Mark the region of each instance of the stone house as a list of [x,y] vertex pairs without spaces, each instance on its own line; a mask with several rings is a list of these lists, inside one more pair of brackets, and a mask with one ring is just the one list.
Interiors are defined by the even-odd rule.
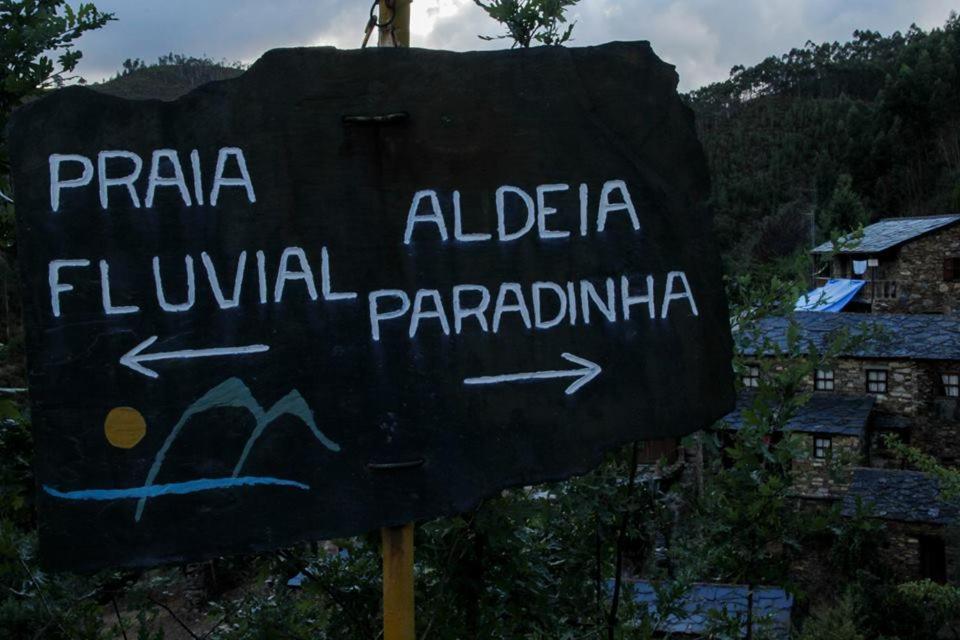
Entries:
[[[887,522],[891,541],[891,560],[896,560],[899,574],[906,579],[925,577],[941,580],[959,567],[952,560],[960,558],[947,547],[946,529],[956,513],[954,508],[941,507],[937,482],[922,474],[897,468],[901,464],[885,453],[883,434],[892,434],[948,466],[960,459],[960,318],[943,314],[871,314],[798,312],[791,318],[767,318],[760,321],[759,331],[769,345],[776,345],[782,353],[790,353],[789,335],[795,335],[794,352],[815,348],[823,352],[838,337],[844,346],[829,368],[817,371],[805,382],[812,398],[786,427],[808,440],[810,455],[796,462],[796,486],[799,497],[843,501],[845,514],[853,515],[856,499],[871,507],[871,515]],[[758,386],[765,354],[754,353],[748,345],[740,344],[740,354],[757,359],[743,371],[741,406],[749,401],[749,390]],[[725,420],[734,428],[742,421],[742,406]]]
[[835,251],[832,241],[813,248],[811,253],[820,259],[820,270],[824,276],[817,279],[818,286],[826,284],[829,279],[853,281],[860,288],[845,307],[847,311],[914,313],[960,313],[960,214],[922,217],[887,218],[865,227],[862,238],[844,237]]
[[849,490],[843,499],[842,514],[851,518],[857,514],[857,502],[869,508],[872,515],[887,522],[889,545],[881,551],[885,565],[891,568],[899,579],[906,581],[921,577],[940,582],[957,578],[959,553],[956,544],[950,544],[950,535],[946,528],[955,523],[960,512],[960,505],[955,501],[946,501],[941,498],[938,481],[922,473],[911,471],[868,468],[854,469]]
[[[875,401],[873,396],[828,394],[817,393],[786,423],[786,429],[803,440],[808,456],[794,462],[795,480],[794,489],[800,497],[813,499],[842,498],[846,493],[850,479],[849,468],[864,463],[868,455],[868,427]],[[743,427],[745,420],[744,414],[754,401],[751,393],[745,393],[739,398],[736,410],[724,418],[725,427],[736,430]]]
[[[742,429],[763,375],[780,367],[778,360],[792,353],[801,358],[811,347],[823,352],[836,337],[847,336],[846,345],[826,368],[812,373],[801,389],[811,398],[786,424],[786,429],[799,438],[809,454],[794,462],[794,487],[797,497],[813,508],[823,504],[841,504],[842,513],[853,518],[862,504],[871,516],[883,520],[890,543],[885,556],[901,579],[960,577],[960,531],[953,527],[959,508],[946,504],[936,480],[916,471],[905,470],[901,461],[886,450],[886,436],[892,435],[948,466],[960,464],[960,214],[927,217],[884,219],[865,228],[862,237],[842,239],[837,250],[828,242],[813,249],[825,277],[818,279],[818,290],[801,298],[792,317],[766,318],[750,328],[735,329],[736,348],[746,365],[742,372],[742,393],[735,410],[721,422],[725,428]],[[696,483],[703,468],[703,448],[695,442],[680,451],[687,482]],[[651,460],[678,446],[675,440],[644,448]],[[771,352],[757,353],[749,338],[751,334],[776,347]]]

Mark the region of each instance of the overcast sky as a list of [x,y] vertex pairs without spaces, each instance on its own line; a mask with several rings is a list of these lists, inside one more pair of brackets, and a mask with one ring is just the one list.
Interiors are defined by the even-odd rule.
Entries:
[[[726,78],[732,65],[756,63],[770,54],[781,53],[807,41],[846,40],[855,29],[872,29],[888,34],[914,23],[926,29],[942,25],[960,2],[937,0],[583,0],[569,14],[577,21],[572,46],[596,44],[614,40],[650,40],[659,56],[677,66],[683,91]],[[359,48],[369,8],[368,0],[95,0],[99,9],[114,12],[118,19],[100,31],[85,35],[79,45],[85,54],[79,72],[90,81],[112,76],[127,57],[153,61],[167,51],[251,63],[268,49],[287,46],[333,45],[342,48]],[[412,46],[457,50],[501,48],[509,45],[505,41],[483,42],[476,34],[496,34],[499,26],[475,6],[473,0],[413,0]]]

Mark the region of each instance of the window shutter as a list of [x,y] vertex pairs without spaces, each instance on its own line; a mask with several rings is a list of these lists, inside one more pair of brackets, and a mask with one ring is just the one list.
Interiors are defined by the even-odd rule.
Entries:
[[946,257],[943,262],[943,275],[944,281],[949,282],[956,280],[960,274],[957,273],[957,262],[960,262],[960,259],[952,257]]

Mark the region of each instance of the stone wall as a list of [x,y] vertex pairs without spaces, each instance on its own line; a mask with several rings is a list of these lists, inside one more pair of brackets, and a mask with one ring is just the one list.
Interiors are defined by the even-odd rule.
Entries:
[[944,540],[946,552],[946,570],[948,579],[955,580],[958,576],[960,553],[955,536],[942,526],[922,523],[906,523],[886,521],[888,543],[881,553],[883,563],[892,570],[898,581],[912,581],[920,579],[920,536],[940,538]]
[[960,280],[945,282],[943,276],[943,262],[946,257],[960,257],[960,225],[955,225],[901,245],[898,252],[894,252],[891,263],[881,258],[881,265],[885,278],[897,282],[897,298],[888,300],[876,299],[873,304],[873,312],[906,313],[960,313]]
[[[831,454],[827,459],[814,459],[814,443],[817,436],[813,434],[801,433],[799,435],[807,446],[807,457],[793,462],[794,480],[794,490],[797,496],[808,498],[841,498],[847,490],[852,474],[852,467],[862,464],[863,452],[861,440],[857,437],[836,435],[830,436],[832,441]],[[818,437],[826,437],[825,433]]]
[[[943,397],[940,374],[960,371],[960,363],[949,361],[929,362],[925,361],[842,358],[833,363],[834,379],[834,390],[817,392],[849,395],[872,395],[876,400],[874,414],[891,414],[907,418],[911,426],[909,441],[925,452],[947,463],[960,462],[960,400]],[[887,370],[887,392],[882,394],[868,394],[867,389],[867,372],[871,369]],[[802,386],[801,391],[814,391],[814,377],[810,376]]]
[[[943,539],[945,544],[947,579],[953,583],[960,579],[960,541],[956,529],[925,523],[912,523],[884,520],[883,543],[879,550],[879,562],[891,571],[895,582],[903,582],[919,580],[921,576],[920,557],[920,537],[925,536]],[[837,574],[832,562],[829,545],[809,551],[791,565],[791,577],[807,588],[809,593],[815,592],[829,599],[840,593],[833,591],[837,585]],[[803,500],[800,507],[809,511],[811,515],[825,514],[829,504],[818,500]]]
[[960,412],[957,398],[948,398],[943,396],[943,390],[940,375],[946,372],[956,372],[960,367],[960,363],[950,362],[932,362],[920,364],[918,376],[921,399],[918,416],[914,421],[910,436],[910,442],[922,451],[938,459],[941,463],[952,465],[960,461]]
[[946,421],[924,416],[914,422],[910,435],[910,444],[926,454],[934,457],[941,463],[947,465],[955,465],[960,458],[960,426],[955,422]]
[[[920,406],[924,403],[924,394],[926,390],[923,386],[923,381],[930,375],[921,369],[917,362],[906,360],[866,360],[847,358],[837,361],[833,367],[835,380],[833,393],[864,395],[873,395],[876,399],[875,411],[908,416],[918,415]],[[887,394],[867,394],[866,372],[870,369],[882,369],[887,371]],[[812,377],[807,383],[808,389],[814,387]]]

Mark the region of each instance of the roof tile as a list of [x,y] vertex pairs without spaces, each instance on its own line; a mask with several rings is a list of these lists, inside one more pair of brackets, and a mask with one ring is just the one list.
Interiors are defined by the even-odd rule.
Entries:
[[[800,345],[824,349],[834,337],[844,330],[851,336],[863,336],[852,347],[841,355],[868,358],[931,360],[960,360],[960,316],[937,314],[875,314],[796,312],[790,316],[763,318],[758,324],[760,334],[783,350],[788,348],[787,336],[791,319],[797,323]],[[740,354],[754,355],[758,352],[749,331],[739,331],[734,337]]]
[[[841,238],[842,248],[837,252],[843,254],[859,254],[878,253],[889,249],[930,232],[960,221],[960,214],[919,217],[889,218],[881,220],[864,228],[863,236],[859,241],[852,239],[850,235]],[[828,241],[814,248],[811,253],[829,253],[833,251],[833,243]]]
[[[875,400],[872,396],[856,395],[844,395],[828,393],[813,394],[809,399],[787,423],[786,428],[796,432],[854,436],[863,437]],[[738,398],[736,410],[728,415],[722,420],[731,428],[738,429],[743,426],[743,410],[751,406],[754,398],[753,394],[745,393]]]
[[955,501],[944,501],[940,495],[939,480],[921,472],[870,468],[855,469],[850,487],[843,501],[842,515],[853,516],[856,512],[856,501],[859,496],[865,507],[869,507],[875,517],[903,522],[947,525],[955,521],[960,510],[960,505]]
[[[677,603],[683,611],[682,616],[668,616],[662,630],[672,633],[699,635],[707,631],[710,612],[723,613],[731,617],[736,616],[741,622],[740,630],[741,636],[745,636],[749,588],[743,585],[727,585],[701,583],[692,585],[686,595]],[[788,638],[790,629],[793,596],[781,588],[759,586],[753,588],[754,602],[753,611],[755,632],[762,629],[772,633],[774,638]],[[632,583],[634,601],[641,605],[645,605],[650,613],[656,613],[657,594],[652,583],[643,579]]]

